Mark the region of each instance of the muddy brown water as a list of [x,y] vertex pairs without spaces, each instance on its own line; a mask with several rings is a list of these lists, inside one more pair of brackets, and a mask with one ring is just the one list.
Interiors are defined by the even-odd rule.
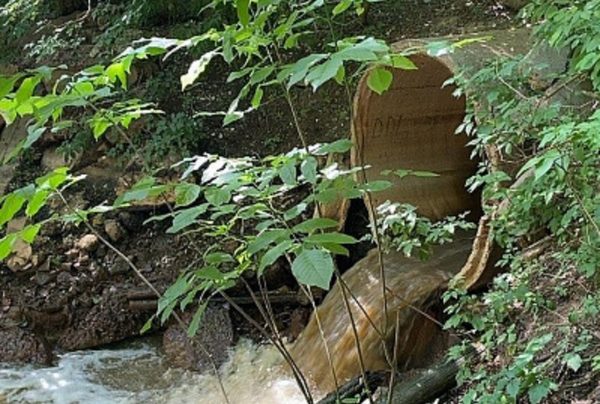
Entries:
[[[436,247],[431,258],[425,261],[404,257],[401,253],[392,252],[384,256],[385,277],[388,290],[387,297],[387,311],[385,310],[377,251],[373,250],[363,259],[346,272],[342,277],[351,293],[347,293],[348,301],[354,321],[365,368],[372,371],[390,369],[388,364],[393,357],[394,341],[397,335],[396,354],[398,367],[405,370],[426,365],[444,350],[446,336],[440,331],[440,327],[427,316],[421,313],[428,311],[427,303],[463,266],[472,248],[473,234],[461,234],[454,242]],[[359,354],[351,321],[339,283],[337,282],[312,317],[308,325],[292,348],[291,354],[313,385],[323,392],[335,389],[335,377],[340,385],[360,374]],[[329,362],[326,346],[332,359],[332,367]],[[319,329],[320,321],[322,333]]]

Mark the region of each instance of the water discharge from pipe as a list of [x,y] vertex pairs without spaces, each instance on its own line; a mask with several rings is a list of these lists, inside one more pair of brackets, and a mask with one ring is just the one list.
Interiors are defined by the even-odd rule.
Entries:
[[[435,247],[432,257],[426,261],[406,257],[395,251],[384,256],[386,279],[388,286],[388,324],[393,324],[385,335],[381,335],[384,313],[382,309],[383,301],[376,250],[372,251],[343,275],[342,279],[353,295],[349,302],[357,328],[366,368],[373,371],[390,369],[383,344],[387,344],[388,352],[393,352],[396,326],[400,337],[396,347],[399,368],[406,369],[423,366],[430,362],[445,348],[446,337],[431,317],[436,315],[430,310],[431,298],[446,286],[449,279],[461,270],[471,251],[473,238],[471,234],[460,234],[452,243]],[[334,370],[340,384],[360,375],[360,369],[354,337],[348,313],[344,306],[341,284],[337,282],[317,310],[332,358]],[[310,381],[319,391],[332,391],[335,387],[332,372],[326,356],[324,343],[321,337],[313,314],[309,324],[291,349],[291,354]]]

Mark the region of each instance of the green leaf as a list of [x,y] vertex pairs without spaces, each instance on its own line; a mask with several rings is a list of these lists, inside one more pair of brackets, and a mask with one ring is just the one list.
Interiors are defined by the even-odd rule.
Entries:
[[250,84],[256,84],[261,83],[271,75],[274,70],[274,66],[266,66],[268,67],[263,67],[256,70],[251,74],[250,80]]
[[236,5],[238,17],[240,22],[243,26],[247,26],[248,25],[250,20],[249,7],[250,0],[236,0]]
[[534,172],[536,181],[538,180],[546,174],[554,165],[561,157],[560,151],[553,149],[543,155],[543,157],[540,163],[536,165]]
[[235,261],[231,255],[227,253],[223,252],[214,252],[207,254],[204,258],[205,262],[208,264],[219,264],[229,262],[235,262]]
[[123,62],[116,62],[107,67],[105,73],[106,75],[112,83],[115,83],[117,79],[119,80],[123,89],[127,90],[127,76]]
[[311,68],[310,72],[306,77],[306,81],[312,85],[314,92],[323,84],[336,76],[340,67],[343,65],[343,60],[340,58],[333,57],[325,62],[313,68]]
[[205,192],[205,197],[208,202],[214,206],[220,206],[228,202],[231,198],[231,192],[225,188],[217,187],[210,187]]
[[46,202],[49,195],[49,191],[45,190],[38,189],[34,195],[29,201],[26,210],[26,215],[31,218],[44,206]]
[[407,57],[403,55],[397,54],[391,56],[391,60],[393,68],[397,68],[405,70],[416,70],[417,66],[412,62],[412,60]]
[[337,83],[341,85],[344,83],[345,75],[345,69],[343,65],[338,69],[338,71],[335,76],[334,78]]
[[358,240],[351,236],[344,234],[336,232],[329,233],[313,234],[305,238],[305,243],[320,244],[326,243],[345,244],[353,244],[358,243]]
[[296,183],[296,166],[294,161],[289,161],[283,165],[279,170],[279,175],[281,179],[286,185],[290,186],[294,186]]
[[3,260],[11,254],[12,250],[13,247],[17,239],[17,235],[15,233],[11,233],[0,239],[0,260]]
[[259,266],[258,273],[260,275],[262,274],[265,268],[273,264],[276,260],[282,256],[292,248],[294,244],[291,240],[285,240],[266,252],[261,259]]
[[287,238],[290,236],[290,232],[285,229],[274,229],[272,230],[267,230],[260,234],[257,238],[250,242],[247,249],[248,253],[252,255],[261,250],[265,249],[270,244],[279,240],[283,238]]
[[349,256],[350,254],[349,250],[343,246],[339,244],[331,243],[322,243],[321,246],[322,247],[326,250],[333,254],[338,255]]
[[177,281],[171,285],[159,299],[157,310],[157,314],[162,312],[173,303],[176,303],[177,299],[184,294],[185,294],[189,287],[189,281],[188,283],[189,276],[182,276],[177,279]]
[[316,286],[328,291],[334,271],[334,264],[330,254],[322,250],[310,249],[308,250],[303,250],[295,259],[292,264],[292,272],[298,281],[303,284],[310,286]]
[[199,185],[191,183],[180,183],[175,187],[176,202],[177,206],[186,206],[194,202],[198,198],[200,194],[202,189]]
[[17,104],[21,104],[30,99],[36,86],[41,82],[41,78],[37,76],[29,77],[23,80],[22,84],[20,86],[15,95],[15,99]]
[[332,12],[334,16],[336,16],[342,13],[348,9],[352,4],[352,0],[341,0],[334,8]]
[[370,72],[367,80],[367,84],[370,89],[376,93],[380,95],[389,89],[393,79],[393,75],[390,71],[386,69],[381,67],[377,67]]
[[196,273],[199,278],[204,279],[211,281],[223,281],[225,278],[225,274],[216,267],[212,265],[203,267]]
[[1,209],[0,210],[0,227],[2,226],[11,220],[17,212],[19,212],[25,202],[26,201],[24,197],[16,193],[11,193],[5,198]]
[[11,92],[16,82],[23,77],[23,74],[18,74],[8,77],[0,76],[0,99],[4,98],[5,96]]
[[305,180],[312,184],[316,184],[317,180],[317,171],[318,163],[316,159],[312,156],[308,156],[301,164],[300,169],[303,176]]
[[293,227],[293,231],[296,232],[307,233],[311,233],[317,230],[337,227],[339,224],[338,222],[332,219],[326,218],[312,218],[300,223]]
[[190,208],[182,210],[176,212],[174,217],[172,226],[168,230],[167,228],[167,233],[176,233],[194,223],[199,216],[206,212],[208,208],[208,204],[203,204],[195,207]]
[[539,383],[529,389],[528,394],[529,399],[532,404],[536,404],[540,403],[543,399],[547,397],[551,390],[550,386],[546,383]]
[[565,359],[565,362],[567,366],[575,372],[576,372],[581,368],[582,364],[582,359],[580,355],[571,353],[571,354],[567,355]]
[[36,237],[41,227],[40,223],[32,225],[29,225],[19,232],[20,238],[24,241],[29,244],[32,244]]
[[251,101],[251,105],[253,109],[258,109],[261,104],[264,93],[263,89],[261,87],[257,87],[255,91],[254,95]]
[[187,333],[188,337],[191,338],[196,335],[208,304],[208,301],[205,301],[199,306],[194,315],[189,325]]
[[144,334],[149,331],[152,327],[155,316],[153,316],[149,318],[140,330],[139,332],[141,335]]
[[195,82],[199,76],[203,73],[210,62],[218,53],[215,51],[211,51],[204,54],[198,59],[193,62],[190,66],[186,74],[182,75],[180,79],[183,91],[189,86]]
[[316,153],[317,154],[321,155],[334,153],[339,154],[344,153],[348,151],[352,148],[353,144],[351,140],[347,139],[341,139],[334,142],[320,146]]
[[327,54],[312,54],[300,59],[293,64],[288,69],[291,74],[291,76],[287,85],[288,89],[305,78],[311,66],[327,57]]
[[373,181],[370,181],[361,186],[361,189],[367,192],[379,192],[383,190],[389,189],[392,185],[392,183],[388,181],[382,180],[377,180]]
[[284,212],[284,219],[287,221],[291,220],[297,217],[305,211],[308,206],[308,204],[304,202],[301,202]]

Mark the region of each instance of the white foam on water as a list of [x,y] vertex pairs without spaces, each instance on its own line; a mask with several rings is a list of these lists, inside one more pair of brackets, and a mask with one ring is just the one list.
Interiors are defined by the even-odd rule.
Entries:
[[[4,397],[9,403],[41,403],[64,404],[79,403],[94,404],[165,403],[204,403],[216,404],[225,402],[215,375],[194,373],[169,368],[155,345],[137,342],[122,348],[74,352],[61,355],[55,367],[41,368],[28,365],[18,366],[0,365],[0,403]],[[255,404],[304,403],[303,396],[292,378],[283,371],[280,365],[280,356],[274,347],[267,345],[258,345],[243,339],[232,351],[229,361],[221,368],[221,378],[231,404],[251,403]]]
[[[221,369],[223,387],[231,404],[259,403],[264,404],[300,404],[306,402],[299,388],[291,376],[285,375],[282,369],[280,353],[272,346],[258,346],[248,341],[243,340],[235,348],[228,362]],[[172,403],[194,403],[209,404],[225,402],[217,380],[216,375],[195,375],[195,383],[188,383],[180,388],[171,390],[165,398],[165,402]]]

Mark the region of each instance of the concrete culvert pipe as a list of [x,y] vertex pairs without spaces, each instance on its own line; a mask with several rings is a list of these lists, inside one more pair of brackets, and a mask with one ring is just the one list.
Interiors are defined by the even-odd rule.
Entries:
[[[490,37],[486,42],[473,44],[434,57],[423,50],[409,56],[418,69],[414,70],[390,69],[393,74],[393,81],[389,90],[379,96],[367,87],[368,71],[359,84],[354,101],[354,115],[352,121],[352,137],[355,146],[351,155],[351,165],[356,166],[370,166],[365,172],[367,181],[383,179],[393,182],[393,187],[385,191],[371,194],[374,207],[386,201],[408,203],[417,207],[420,214],[435,220],[469,211],[479,223],[471,254],[458,276],[463,277],[466,288],[473,286],[494,265],[490,261],[493,245],[488,226],[488,217],[481,215],[481,202],[479,194],[468,192],[464,183],[476,172],[478,163],[471,158],[471,150],[468,146],[469,139],[466,134],[455,134],[456,130],[463,121],[466,111],[466,96],[458,98],[453,94],[456,89],[453,85],[443,85],[463,67],[470,68],[481,66],[484,61],[502,54],[526,53],[528,44],[529,31],[517,30],[472,35]],[[402,178],[382,175],[382,171],[398,169],[434,172],[437,177],[424,177],[410,176]],[[394,50],[400,52],[410,49],[423,49],[432,40],[406,40],[393,45]],[[365,180],[360,173],[358,179]]]

